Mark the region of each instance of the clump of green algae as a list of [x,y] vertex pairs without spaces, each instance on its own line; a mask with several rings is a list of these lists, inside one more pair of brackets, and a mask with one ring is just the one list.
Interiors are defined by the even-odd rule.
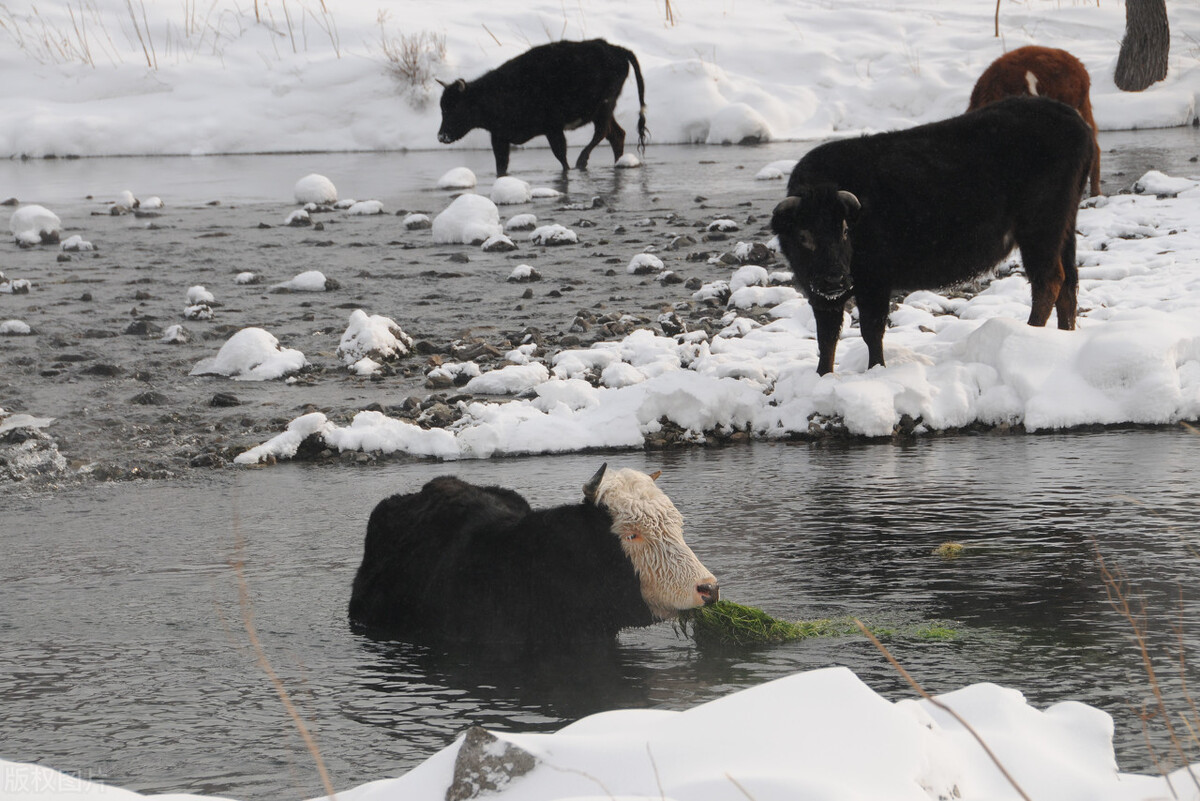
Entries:
[[[776,619],[760,609],[723,600],[710,605],[690,610],[680,615],[680,624],[683,631],[702,645],[739,646],[777,644],[817,637],[847,636],[860,633],[852,618],[836,619],[820,619],[794,623]],[[912,632],[916,638],[930,640],[953,640],[956,636],[955,630],[943,625],[932,624]],[[874,630],[878,634],[895,635],[893,631]]]

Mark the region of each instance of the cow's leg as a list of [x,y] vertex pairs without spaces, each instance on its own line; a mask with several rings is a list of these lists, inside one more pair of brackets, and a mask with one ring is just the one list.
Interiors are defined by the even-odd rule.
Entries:
[[1076,246],[1074,225],[1072,219],[1072,223],[1068,228],[1065,235],[1060,261],[1064,278],[1056,300],[1056,309],[1058,321],[1058,328],[1065,330],[1074,330],[1076,325],[1078,282],[1078,268],[1076,262]]
[[818,374],[823,375],[833,372],[836,350],[844,316],[844,304],[839,304],[833,307],[812,305],[817,331],[817,337],[819,353]]
[[615,123],[610,110],[605,117],[594,120],[594,130],[592,139],[583,149],[579,155],[576,164],[576,168],[581,170],[586,169],[591,152],[598,144],[602,140],[608,135],[610,125]]
[[1019,245],[1026,274],[1030,282],[1032,303],[1028,324],[1032,326],[1043,326],[1047,323],[1051,310],[1055,308],[1065,279],[1058,237],[1041,233],[1026,237],[1026,241]]
[[626,135],[624,130],[613,117],[610,122],[609,129],[607,137],[611,146],[614,158],[614,162],[618,161],[622,156]]
[[507,175],[509,161],[510,147],[510,143],[501,139],[493,133],[491,140],[496,166],[496,174],[498,178]]
[[1090,177],[1090,195],[1094,197],[1101,194],[1101,186],[1100,163],[1101,149],[1097,140],[1095,145]]
[[868,369],[877,365],[884,366],[883,342],[890,306],[890,290],[865,294],[856,294],[856,301],[859,312],[859,322],[861,335],[868,350]]
[[546,137],[553,154],[561,164],[564,171],[569,171],[569,164],[567,160],[567,146],[565,134],[562,130],[554,130],[546,133]]

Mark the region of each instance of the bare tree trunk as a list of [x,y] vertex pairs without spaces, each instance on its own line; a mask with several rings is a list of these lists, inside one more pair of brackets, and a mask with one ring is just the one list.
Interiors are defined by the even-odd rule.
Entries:
[[1126,27],[1113,77],[1118,88],[1125,91],[1141,91],[1167,76],[1170,35],[1165,0],[1126,0]]

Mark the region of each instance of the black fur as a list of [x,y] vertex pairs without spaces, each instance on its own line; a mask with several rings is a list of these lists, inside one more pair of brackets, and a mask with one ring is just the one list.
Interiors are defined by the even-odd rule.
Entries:
[[[640,102],[644,108],[644,84],[638,61],[633,52],[599,39],[578,42],[561,41],[535,47],[473,81],[460,80],[446,85],[441,98],[442,123],[437,138],[444,143],[456,141],[477,127],[490,131],[497,176],[507,175],[510,145],[524,143],[537,136],[545,136],[564,170],[568,169],[565,132],[591,122],[594,126],[593,138],[577,158],[576,168],[585,169],[592,149],[603,139],[608,138],[616,161],[623,155],[625,133],[612,114],[632,64]],[[639,151],[644,150],[646,132],[644,111],[639,111],[638,128]]]
[[817,319],[820,374],[831,373],[846,301],[853,297],[858,306],[861,331],[868,348],[870,366],[884,364],[882,342],[892,291],[940,287],[969,279],[992,268],[1018,245],[1032,289],[1031,325],[1043,325],[1056,307],[1059,328],[1074,329],[1078,275],[1075,259],[1075,220],[1094,152],[1091,130],[1075,110],[1050,98],[1009,98],[951,119],[906,130],[826,143],[810,151],[794,168],[787,187],[789,198],[777,205],[771,224],[793,269],[797,287],[807,296]]
[[430,480],[419,493],[393,495],[378,504],[369,519],[362,563],[354,580],[348,615],[354,625],[371,633],[423,641],[493,642],[521,646],[558,642],[612,639],[621,628],[648,625],[656,621],[642,598],[640,582],[611,527],[612,519],[603,508],[584,503],[534,511],[520,495],[506,488],[474,486],[450,475]]

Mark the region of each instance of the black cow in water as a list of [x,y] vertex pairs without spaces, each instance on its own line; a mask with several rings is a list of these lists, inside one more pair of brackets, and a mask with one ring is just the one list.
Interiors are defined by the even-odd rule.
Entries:
[[1059,329],[1075,328],[1078,274],[1075,258],[1075,220],[1095,151],[1093,132],[1075,109],[1050,98],[1016,96],[944,121],[905,130],[826,143],[805,154],[791,173],[786,198],[775,207],[771,225],[793,270],[795,284],[808,298],[816,319],[820,374],[831,373],[846,303],[854,297],[871,367],[884,364],[882,342],[893,290],[931,289],[966,280],[992,268],[1017,245],[1033,292],[1029,325],[1044,326],[1055,308]]
[[625,132],[614,118],[614,110],[631,65],[636,79],[640,108],[637,126],[639,152],[643,151],[646,138],[644,84],[638,61],[633,52],[600,39],[584,41],[561,41],[535,47],[473,81],[458,80],[444,86],[441,102],[442,122],[437,138],[446,145],[458,140],[477,127],[490,131],[497,176],[507,175],[510,145],[522,144],[539,135],[546,137],[554,155],[568,171],[565,130],[572,130],[590,122],[594,125],[593,137],[577,158],[576,167],[585,170],[591,151],[606,137],[617,161],[624,153]]
[[375,506],[368,523],[362,562],[353,583],[348,615],[355,626],[370,633],[412,640],[502,645],[519,650],[543,645],[610,641],[621,628],[648,625],[718,599],[718,583],[683,540],[682,516],[650,475],[632,470],[601,470],[584,486],[584,502],[536,511],[516,492],[504,488],[475,486],[452,476],[435,477],[416,493],[391,496]]

